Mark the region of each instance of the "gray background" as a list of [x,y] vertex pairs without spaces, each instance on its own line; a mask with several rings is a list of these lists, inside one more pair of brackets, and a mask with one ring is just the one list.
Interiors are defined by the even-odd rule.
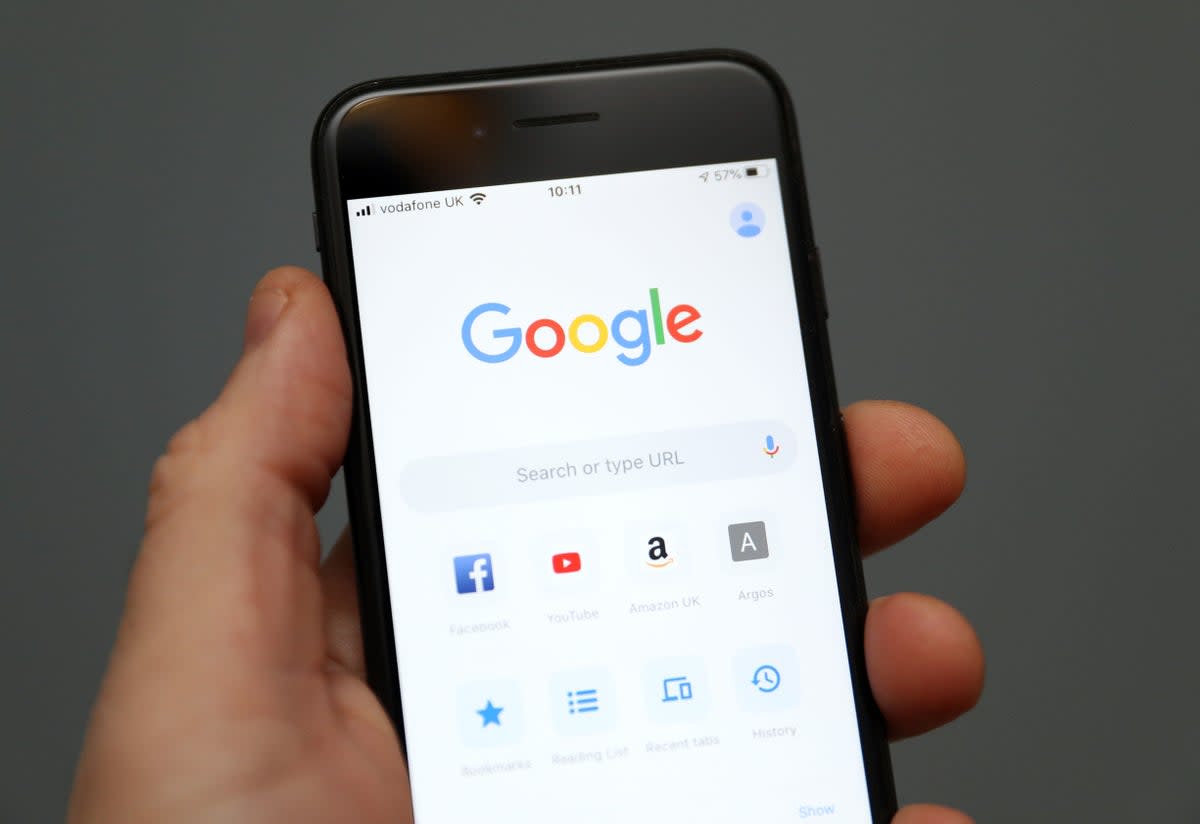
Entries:
[[[947,729],[894,748],[901,798],[957,803],[984,821],[1200,822],[1195,591],[1200,562],[1191,530],[1197,453],[1197,282],[1200,8],[1196,3],[717,3],[477,2],[221,4],[184,12],[175,3],[44,5],[0,12],[3,168],[3,515],[7,568],[0,585],[3,733],[0,743],[0,820],[30,822],[60,818],[90,702],[113,636],[126,571],[138,542],[148,468],[173,429],[206,406],[237,355],[244,303],[257,276],[282,261],[313,266],[307,138],[323,101],[344,86],[366,77],[714,45],[751,49],[779,67],[796,100],[832,310],[832,335],[843,400],[891,396],[927,405],[957,429],[968,451],[971,475],[965,498],[942,521],[867,567],[873,592],[919,588],[955,602],[976,622],[991,658],[987,691],[977,711]],[[345,515],[340,486],[321,520],[328,540]]]

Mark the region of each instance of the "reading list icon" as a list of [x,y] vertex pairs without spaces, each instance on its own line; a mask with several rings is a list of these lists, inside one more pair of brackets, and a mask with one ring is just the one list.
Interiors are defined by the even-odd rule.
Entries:
[[732,561],[737,562],[769,558],[769,553],[764,521],[730,524],[728,530]]

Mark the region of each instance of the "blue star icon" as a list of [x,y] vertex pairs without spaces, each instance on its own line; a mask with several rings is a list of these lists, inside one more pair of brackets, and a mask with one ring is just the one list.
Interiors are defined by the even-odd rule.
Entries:
[[504,708],[495,706],[489,699],[485,707],[476,711],[482,717],[483,721],[482,726],[485,727],[491,724],[501,726],[500,715]]

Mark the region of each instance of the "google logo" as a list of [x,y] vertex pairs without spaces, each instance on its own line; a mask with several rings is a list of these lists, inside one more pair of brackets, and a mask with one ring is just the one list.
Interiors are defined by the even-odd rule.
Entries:
[[653,344],[664,345],[667,335],[680,343],[692,343],[703,335],[702,329],[686,329],[702,316],[692,304],[676,304],[663,315],[658,288],[650,288],[649,293],[649,309],[627,309],[617,313],[607,326],[602,318],[591,313],[580,314],[567,324],[566,329],[557,321],[547,318],[536,319],[523,331],[517,326],[493,329],[491,335],[495,340],[504,341],[501,351],[485,352],[474,343],[475,325],[488,315],[508,315],[511,307],[495,302],[484,303],[477,306],[466,315],[461,328],[462,341],[468,352],[478,360],[488,363],[502,363],[517,354],[523,340],[528,351],[539,358],[550,358],[559,354],[568,342],[577,351],[588,354],[600,351],[611,340],[624,350],[615,357],[627,366],[638,366],[648,359]]

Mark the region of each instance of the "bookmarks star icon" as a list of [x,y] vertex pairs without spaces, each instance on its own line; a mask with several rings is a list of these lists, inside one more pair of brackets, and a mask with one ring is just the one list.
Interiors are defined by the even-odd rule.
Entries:
[[500,715],[504,708],[495,706],[489,699],[485,707],[476,711],[482,718],[482,726],[485,727],[491,724],[501,726]]

